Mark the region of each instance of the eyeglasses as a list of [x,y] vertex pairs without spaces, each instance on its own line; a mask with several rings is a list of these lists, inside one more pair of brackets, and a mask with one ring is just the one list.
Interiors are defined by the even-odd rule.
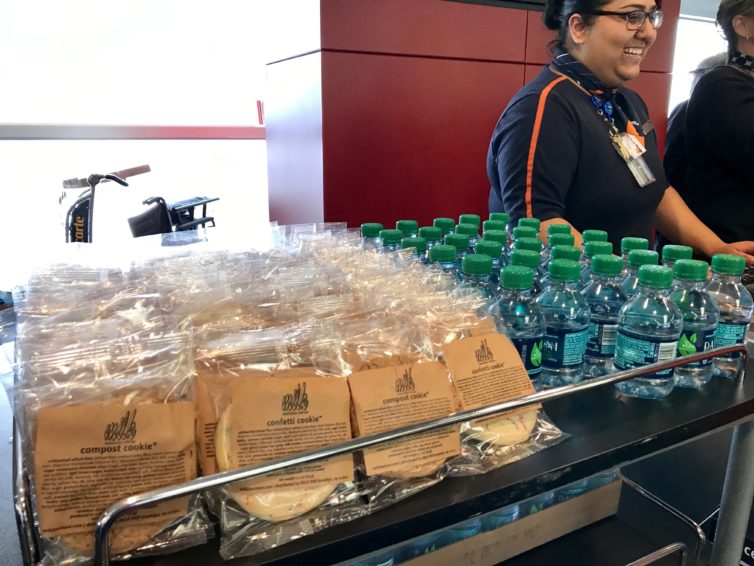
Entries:
[[640,30],[648,18],[653,28],[657,29],[661,27],[663,22],[664,14],[663,10],[659,9],[655,9],[650,11],[638,10],[627,12],[606,11],[598,10],[590,11],[584,13],[592,15],[608,15],[622,17],[626,22],[626,26],[628,30]]

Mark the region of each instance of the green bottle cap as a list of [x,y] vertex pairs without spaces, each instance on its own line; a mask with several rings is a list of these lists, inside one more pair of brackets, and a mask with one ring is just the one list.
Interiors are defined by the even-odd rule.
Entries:
[[418,222],[414,220],[398,220],[395,227],[399,230],[406,236],[411,234],[415,234],[418,230]]
[[659,260],[659,255],[657,252],[649,250],[631,250],[628,254],[628,263],[631,268],[637,269],[642,265],[657,265]]
[[708,270],[708,264],[702,260],[680,259],[675,262],[674,269],[674,274],[676,278],[688,281],[704,281],[706,278]]
[[380,232],[384,229],[383,225],[379,223],[362,223],[361,226],[361,236],[365,238],[375,238],[379,237]]
[[493,220],[505,222],[505,224],[509,224],[510,220],[510,217],[508,213],[500,212],[494,212],[489,214],[489,220]]
[[529,289],[533,286],[534,273],[533,269],[524,266],[514,265],[509,265],[500,270],[500,280],[502,288],[511,289]]
[[586,257],[591,258],[596,255],[611,255],[613,251],[612,243],[605,241],[592,241],[585,243],[584,250]]
[[693,255],[693,249],[690,247],[682,245],[665,245],[662,250],[662,258],[663,262],[674,262],[683,259],[692,259]]
[[583,231],[582,236],[582,240],[584,243],[593,242],[608,242],[608,232],[601,230],[589,229]]
[[475,247],[475,252],[479,254],[484,254],[496,259],[500,258],[502,253],[502,243],[494,240],[485,240],[483,239],[478,242]]
[[419,228],[418,232],[418,236],[423,238],[429,242],[437,242],[441,241],[442,237],[442,229],[438,227],[431,226],[427,226]]
[[529,227],[534,228],[538,232],[540,228],[541,222],[538,218],[520,218],[518,222],[518,227]]
[[620,257],[610,254],[597,254],[591,258],[591,272],[598,275],[612,276],[616,276],[621,273],[623,266],[623,261]]
[[664,266],[654,265],[641,265],[638,270],[639,284],[660,289],[666,289],[672,287],[673,276],[673,272],[671,269]]
[[492,258],[487,255],[474,253],[476,254],[469,254],[464,257],[462,261],[462,269],[463,273],[471,275],[489,275],[492,271]]
[[540,240],[536,238],[518,238],[514,243],[515,248],[522,250],[530,250],[535,252],[540,253],[542,248],[542,244]]
[[571,234],[559,233],[549,234],[548,240],[550,247],[553,247],[559,245],[573,246],[575,242],[575,237]]
[[455,221],[451,218],[444,217],[440,217],[433,220],[433,226],[439,228],[443,231],[443,235],[445,235],[452,232],[455,226]]
[[453,263],[456,261],[457,251],[454,246],[450,245],[439,244],[432,247],[429,252],[429,258],[432,263]]
[[401,239],[401,249],[411,248],[415,248],[418,255],[426,252],[427,246],[427,242],[424,238],[420,237],[410,237]]
[[520,249],[516,249],[511,252],[510,257],[510,264],[514,265],[527,267],[531,269],[538,269],[541,259],[540,254],[532,250]]
[[453,233],[445,236],[444,241],[445,244],[453,246],[460,252],[464,251],[468,249],[470,240],[468,235],[463,234],[459,234]]
[[555,259],[549,262],[548,271],[549,275],[552,280],[564,282],[573,282],[578,280],[580,276],[580,265],[577,261],[565,259]]
[[403,234],[400,230],[396,229],[383,229],[380,233],[380,237],[385,245],[390,245],[399,244],[403,238]]
[[472,224],[460,223],[455,228],[455,233],[460,234],[464,234],[470,237],[478,237],[478,227]]
[[715,254],[712,258],[712,266],[713,272],[725,275],[732,275],[741,276],[744,272],[746,267],[746,263],[744,258],[740,256],[728,254]]
[[500,231],[506,231],[506,223],[501,221],[491,220],[485,220],[482,225],[484,233],[491,230]]
[[572,230],[570,225],[566,224],[550,224],[547,228],[548,237],[553,234],[559,233],[560,234],[571,234]]
[[557,245],[552,248],[552,259],[565,259],[575,261],[579,261],[581,256],[581,251],[574,246],[561,245]]
[[648,250],[649,246],[648,240],[644,238],[630,237],[624,237],[621,241],[621,251],[624,253],[637,249]]
[[483,242],[485,240],[497,241],[504,245],[507,244],[508,239],[507,234],[504,230],[488,230],[483,233],[482,238]]
[[474,214],[461,214],[459,217],[459,224],[470,224],[474,225],[478,230],[481,223],[481,216]]
[[513,229],[512,232],[513,239],[516,240],[520,238],[537,238],[538,233],[537,230],[531,227],[523,226],[518,226]]

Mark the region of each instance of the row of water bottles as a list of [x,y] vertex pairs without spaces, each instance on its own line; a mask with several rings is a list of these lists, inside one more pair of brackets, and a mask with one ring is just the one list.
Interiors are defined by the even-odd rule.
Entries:
[[[746,265],[743,257],[720,254],[712,258],[712,279],[708,280],[708,263],[691,259],[693,250],[685,246],[664,246],[661,263],[645,238],[622,238],[620,258],[612,254],[613,248],[604,230],[584,230],[582,251],[575,247],[570,224],[549,224],[545,247],[539,238],[540,220],[525,217],[511,230],[507,213],[494,213],[483,223],[478,215],[460,215],[458,225],[450,218],[436,218],[432,227],[419,228],[415,221],[398,221],[395,230],[384,230],[381,225],[362,225],[362,236],[386,251],[415,248],[418,260],[436,264],[457,275],[460,287],[476,288],[492,300],[491,313],[500,329],[513,341],[535,386],[559,386],[618,371],[663,361],[725,345],[742,344],[754,309],[752,297],[740,281]],[[676,386],[703,387],[715,373],[732,378],[739,372],[743,359],[739,353],[678,367],[616,385],[623,394],[647,398],[663,398]]]

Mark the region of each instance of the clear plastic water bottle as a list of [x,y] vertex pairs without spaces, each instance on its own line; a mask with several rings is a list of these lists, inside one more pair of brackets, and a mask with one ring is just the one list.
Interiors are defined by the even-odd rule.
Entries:
[[[683,328],[683,317],[679,308],[669,298],[674,273],[667,267],[655,265],[642,265],[639,269],[639,292],[622,307],[619,314],[614,363],[615,371],[621,371],[659,362],[666,362],[675,359],[678,342]],[[673,368],[615,384],[617,389],[625,395],[649,399],[661,399],[666,397],[674,387]]]
[[508,233],[510,238],[511,227],[510,224],[510,216],[508,213],[500,212],[489,213],[489,220],[503,221],[506,225],[506,232]]
[[458,272],[457,255],[456,248],[451,245],[439,244],[432,247],[429,251],[429,259],[431,264],[437,264],[444,272],[452,274],[457,278],[459,278]]
[[435,245],[442,243],[442,229],[435,227],[426,226],[419,228],[418,236],[426,240],[427,250],[431,249]]
[[[585,249],[586,244],[590,242],[608,242],[608,233],[603,230],[591,229],[587,229],[582,232],[582,245]],[[583,257],[582,255],[582,260],[586,259],[585,253]],[[612,254],[612,250],[610,253]]]
[[[744,344],[747,328],[754,313],[754,298],[740,280],[746,266],[744,258],[740,256],[724,254],[717,254],[712,257],[712,267],[713,275],[711,281],[707,284],[706,291],[716,300],[720,313],[720,318],[715,339],[715,347]],[[742,367],[744,358],[740,352],[728,355],[716,357],[713,362],[714,374],[721,377],[735,378]]]
[[461,279],[460,288],[472,289],[479,293],[483,298],[493,298],[496,293],[496,288],[491,281],[492,261],[492,257],[482,254],[468,254],[462,259]]
[[487,220],[482,223],[482,232],[483,234],[488,231],[493,230],[506,232],[507,226],[505,222],[496,220]]
[[427,258],[427,243],[424,238],[416,236],[417,237],[404,237],[401,241],[401,249],[413,248],[416,252],[416,259],[424,263],[428,263]]
[[548,225],[547,231],[548,237],[554,234],[572,234],[572,230],[570,224],[560,223],[558,224],[552,224]]
[[588,485],[588,480],[585,478],[571,483],[555,491],[555,503],[562,503],[573,498],[581,495],[586,492]]
[[474,253],[475,246],[479,239],[478,227],[477,227],[472,224],[468,224],[460,223],[455,228],[455,233],[460,235],[461,234],[468,236],[469,240],[469,253]]
[[532,297],[537,297],[542,291],[544,287],[541,281],[542,277],[539,254],[535,251],[523,249],[511,251],[509,261],[509,265],[527,267],[533,270],[534,274],[531,290]]
[[512,234],[514,241],[521,238],[538,238],[538,231],[532,227],[526,226],[518,226],[512,229]]
[[588,490],[595,490],[610,484],[618,479],[619,471],[616,467],[615,468],[599,473],[587,478]]
[[613,249],[612,243],[605,241],[594,241],[588,242],[584,245],[584,252],[581,257],[582,265],[579,284],[579,289],[582,290],[592,281],[592,275],[591,262],[593,257],[597,255],[612,255]]
[[364,248],[380,248],[382,244],[380,237],[380,233],[385,227],[379,223],[363,223],[361,226],[361,235],[364,246]]
[[456,250],[457,258],[457,267],[460,277],[460,272],[463,259],[469,252],[469,237],[464,234],[460,234],[453,233],[444,237],[444,244],[453,246]]
[[511,248],[511,252],[514,250],[527,250],[536,252],[540,257],[540,264],[541,262],[542,243],[539,239],[535,238],[522,237],[513,241]]
[[416,237],[418,232],[418,222],[414,220],[397,220],[395,228],[401,231],[404,237]]
[[437,227],[441,229],[443,238],[447,235],[453,233],[455,226],[455,222],[452,218],[442,217],[438,217],[433,220],[433,227]]
[[662,265],[674,269],[675,261],[682,259],[692,259],[693,255],[693,249],[690,247],[682,245],[665,245],[662,250]]
[[[674,272],[676,283],[669,298],[679,307],[683,316],[683,329],[678,345],[678,356],[689,355],[715,348],[715,336],[719,320],[719,310],[715,301],[705,289],[708,264],[701,260],[681,259],[675,262]],[[698,388],[707,384],[711,380],[713,369],[713,359],[708,359],[678,367],[675,371],[676,385],[681,387]]]
[[520,218],[518,222],[518,227],[530,227],[535,229],[539,233],[541,222],[538,218]]
[[482,236],[482,241],[494,241],[498,242],[502,245],[501,258],[501,266],[506,265],[509,261],[510,251],[510,247],[508,243],[508,236],[506,230],[486,230]]
[[[567,259],[573,261],[580,261],[581,251],[573,245],[556,245],[552,247],[550,261],[557,259]],[[549,276],[545,271],[541,279],[542,287],[547,287],[549,284]]]
[[550,263],[548,269],[550,284],[535,300],[544,311],[546,324],[546,332],[543,342],[543,366],[541,379],[543,386],[559,386],[580,382],[583,376],[583,364],[589,330],[591,316],[588,303],[575,288],[580,272],[579,262],[555,258]]
[[[594,255],[591,260],[591,267],[593,274],[593,279],[581,292],[589,305],[591,313],[591,322],[588,342],[585,354],[585,377],[596,377],[608,374],[612,371],[615,349],[618,318],[621,307],[625,304],[627,298],[621,287],[619,278],[622,268],[622,259],[613,255]],[[603,244],[607,242],[591,242],[590,245]]]
[[[568,234],[556,232],[548,236],[548,243],[542,251],[542,262],[545,269],[552,258],[552,250],[554,246],[574,246],[575,242],[575,238],[572,234]],[[564,225],[555,225],[559,227]]]
[[478,232],[481,226],[481,216],[474,214],[461,214],[459,217],[458,224],[470,224],[475,226]]
[[444,547],[464,540],[475,536],[481,532],[481,519],[477,517],[449,527],[441,531],[439,543],[438,547]]
[[530,268],[521,266],[511,265],[501,269],[500,297],[492,306],[491,313],[499,331],[507,336],[516,348],[525,366],[527,372],[534,386],[538,389],[541,372],[543,340],[545,332],[545,318],[541,308],[531,296],[531,291],[535,272]]
[[657,252],[649,250],[631,250],[628,255],[629,268],[627,276],[622,280],[621,285],[624,292],[629,299],[633,297],[639,290],[638,270],[643,265],[658,265],[659,256]]
[[518,504],[513,504],[486,514],[481,517],[482,523],[482,529],[484,532],[491,531],[512,523],[519,519],[520,515],[520,512]]
[[492,266],[491,281],[496,287],[499,282],[499,277],[502,259],[502,252],[503,248],[500,242],[493,240],[487,240],[481,239],[477,244],[475,248],[476,253],[487,255],[492,258]]
[[397,251],[401,245],[401,241],[404,237],[402,232],[397,229],[385,229],[380,232],[380,238],[382,242],[382,252],[388,252]]
[[649,244],[648,239],[636,237],[624,237],[621,241],[621,248],[623,263],[624,263],[621,275],[621,279],[624,279],[628,274],[628,254],[633,250],[649,250]]

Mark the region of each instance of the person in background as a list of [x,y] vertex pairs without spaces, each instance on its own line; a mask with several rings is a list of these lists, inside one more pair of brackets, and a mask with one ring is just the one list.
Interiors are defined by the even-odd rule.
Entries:
[[[670,185],[677,189],[682,196],[685,185],[686,170],[688,166],[685,149],[684,122],[689,101],[687,99],[676,106],[672,111],[668,119],[668,123],[664,157],[663,162],[666,177]],[[691,71],[692,81],[691,79],[690,93],[692,93],[702,76],[711,70],[727,63],[728,55],[726,51],[706,58],[701,61],[695,70]]]
[[703,76],[691,96],[685,119],[686,150],[688,165],[683,195],[690,207],[719,237],[728,242],[754,238],[754,179],[751,174],[754,163],[754,0],[722,0],[717,15],[717,23],[728,43],[728,64],[713,70]]
[[543,235],[551,223],[570,223],[576,231],[576,241],[580,245],[580,231],[589,228],[607,230],[616,248],[624,236],[650,237],[654,225],[671,239],[691,246],[708,257],[716,253],[738,253],[754,264],[754,242],[749,241],[726,244],[694,215],[677,192],[666,181],[647,107],[639,96],[623,85],[639,75],[640,65],[655,40],[664,15],[653,0],[547,0],[544,16],[546,26],[559,32],[553,60],[513,97],[495,127],[487,156],[487,169],[491,184],[489,211],[507,211],[515,222],[522,217],[539,217]]

